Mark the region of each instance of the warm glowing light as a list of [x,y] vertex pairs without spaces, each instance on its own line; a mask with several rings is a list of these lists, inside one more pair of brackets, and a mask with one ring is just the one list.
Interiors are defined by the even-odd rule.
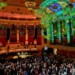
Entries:
[[66,30],[62,29],[63,32]]
[[37,40],[34,40],[34,45],[37,45]]
[[54,49],[54,54],[57,55],[57,48]]
[[11,58],[16,59],[18,58],[18,56],[14,56]]
[[28,1],[30,2],[25,2],[25,6],[29,8],[32,8],[36,6],[36,2],[34,2]]
[[26,0],[25,5],[28,9],[29,10],[33,10],[34,7],[35,9],[36,3],[37,2],[31,1],[27,1]]
[[22,58],[26,58],[32,56],[30,55],[26,52],[21,52],[23,53],[17,53],[18,55],[18,57]]

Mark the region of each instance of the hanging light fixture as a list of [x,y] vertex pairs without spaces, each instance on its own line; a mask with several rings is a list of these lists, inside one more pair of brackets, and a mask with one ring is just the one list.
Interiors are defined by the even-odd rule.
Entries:
[[25,5],[28,9],[29,10],[33,10],[31,9],[35,8],[36,4],[35,0],[26,0]]

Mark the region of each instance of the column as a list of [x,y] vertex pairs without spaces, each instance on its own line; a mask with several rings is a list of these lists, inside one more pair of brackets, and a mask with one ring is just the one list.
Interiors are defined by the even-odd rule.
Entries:
[[42,25],[41,36],[42,34],[42,45],[44,45],[44,30]]
[[17,26],[17,43],[19,43],[19,30]]
[[25,40],[25,44],[27,47],[28,43],[28,31],[26,26],[26,30],[24,31],[26,31]]
[[[8,27],[7,30],[7,35],[8,39],[7,42],[9,45],[10,41],[10,33],[11,35],[10,31],[10,27]],[[8,37],[8,35],[9,35],[9,36]]]
[[67,19],[66,23],[66,27],[67,39],[67,43],[70,43],[70,30],[69,21]]
[[54,43],[54,35],[53,24],[51,23],[50,27],[51,25],[51,42]]
[[10,43],[10,39],[6,42],[9,44]]
[[61,26],[59,20],[57,25],[58,27],[58,39],[60,43],[61,41]]
[[75,22],[73,18],[72,21],[72,26],[71,24],[72,28],[72,35],[73,37],[75,33],[75,29],[74,26]]
[[36,38],[35,40],[34,38],[34,45],[36,49],[37,42]]
[[[34,43],[35,49],[37,44],[37,39],[38,38],[34,38]],[[38,33],[36,32],[35,31],[35,27],[34,25],[34,37],[35,37],[35,35]]]

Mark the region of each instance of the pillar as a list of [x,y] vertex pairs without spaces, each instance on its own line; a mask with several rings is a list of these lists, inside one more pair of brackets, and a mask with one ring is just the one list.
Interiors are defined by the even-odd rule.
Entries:
[[43,26],[41,30],[42,36],[42,45],[44,45],[44,31]]
[[[9,39],[7,40],[7,43],[9,44],[10,43],[10,35],[12,34],[10,33],[10,27],[8,28],[8,30],[7,30],[7,37],[9,37]],[[8,36],[9,35],[9,36]]]
[[[36,48],[37,43],[37,39],[34,38],[34,45]],[[34,32],[35,34],[34,35],[38,34],[37,33],[36,31],[35,33],[35,25],[34,28]],[[34,36],[34,37],[35,37],[36,36]]]
[[66,23],[66,27],[67,39],[67,43],[70,43],[70,30],[69,21],[67,19]]
[[72,35],[73,37],[75,33],[75,29],[74,26],[75,22],[73,18],[72,21],[72,26],[71,24],[72,28],[71,26],[72,30]]
[[59,21],[57,25],[58,29],[58,39],[60,43],[61,41],[61,26]]
[[24,31],[26,31],[25,40],[25,44],[27,47],[28,43],[28,30],[26,26],[26,30]]
[[51,42],[54,43],[54,35],[53,24],[51,23],[50,27],[51,25]]
[[17,43],[19,43],[19,30],[17,26]]
[[10,43],[10,39],[6,42],[9,44]]

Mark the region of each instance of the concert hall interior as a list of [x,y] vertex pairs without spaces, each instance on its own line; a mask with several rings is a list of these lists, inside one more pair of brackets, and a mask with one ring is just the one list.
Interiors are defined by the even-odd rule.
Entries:
[[[0,0],[0,66],[1,66],[8,63],[7,62],[12,63],[13,61],[13,64],[10,64],[13,66],[14,63],[19,64],[24,63],[21,65],[23,66],[24,64],[24,69],[27,63],[22,62],[23,61],[32,60],[34,64],[34,60],[36,63],[36,60],[41,61],[41,63],[46,64],[46,65],[42,67],[46,68],[44,67],[49,64],[46,63],[46,58],[47,59],[53,59],[57,60],[57,59],[62,61],[62,63],[67,60],[68,61],[71,63],[70,61],[73,61],[74,64],[75,62],[74,63],[75,57],[75,0]],[[27,75],[54,75],[52,74],[46,73],[48,74],[42,74],[42,70],[40,74],[38,71],[38,74],[24,74]],[[3,74],[6,75],[13,75],[13,74]],[[36,68],[35,73],[38,69]],[[66,74],[60,74],[63,75],[68,75]],[[59,74],[54,74],[57,75],[61,75]],[[26,71],[27,72],[28,72],[27,68]],[[6,65],[5,68],[7,67]],[[23,69],[22,72],[24,71]],[[9,64],[8,66],[10,66]],[[1,67],[0,69],[1,71]],[[18,75],[20,74],[16,74]],[[47,61],[49,62],[48,60]],[[21,60],[21,63],[20,62]],[[14,75],[17,75],[15,74]]]

